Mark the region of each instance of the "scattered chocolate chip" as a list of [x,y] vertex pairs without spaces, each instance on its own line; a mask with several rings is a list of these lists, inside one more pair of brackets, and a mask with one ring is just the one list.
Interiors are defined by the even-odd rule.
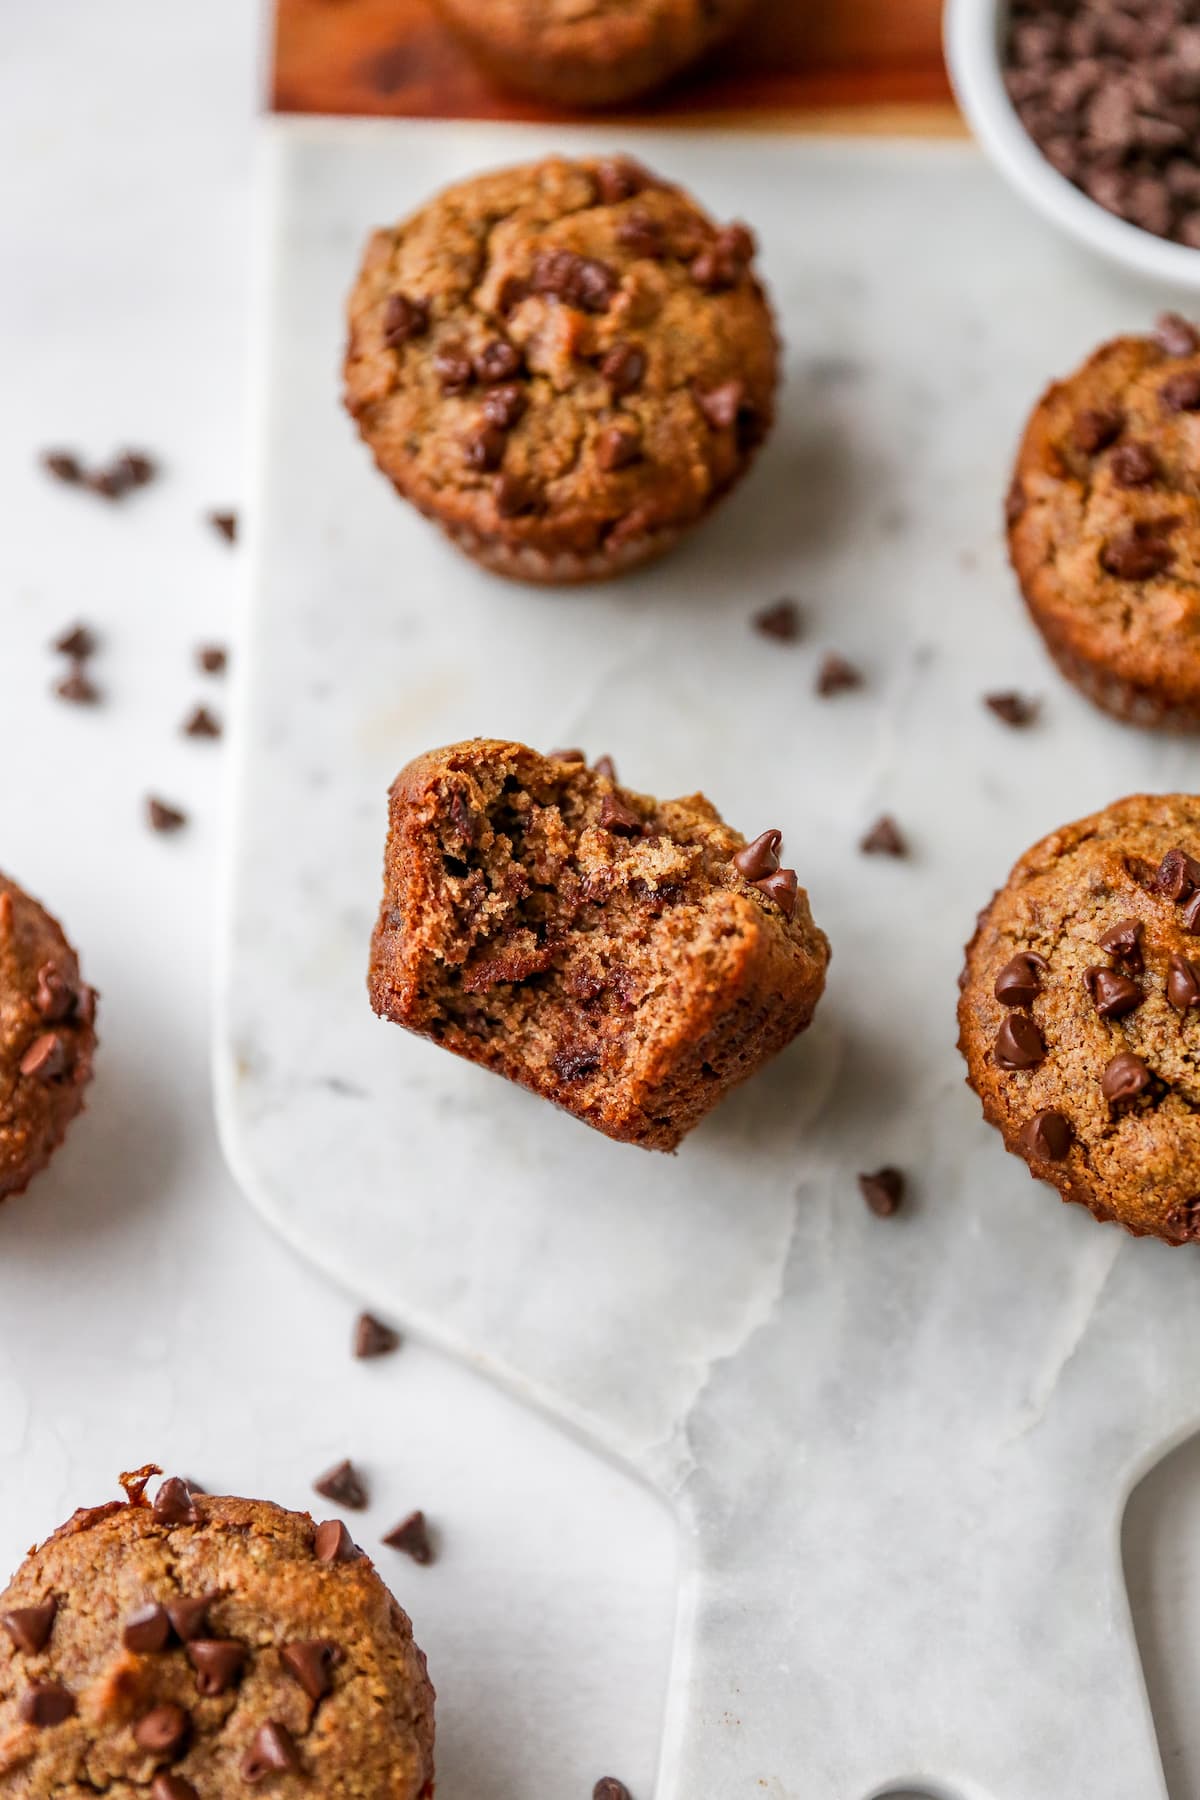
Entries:
[[217,675],[225,674],[228,663],[228,652],[224,646],[216,645],[199,646],[196,652],[196,660],[199,667],[205,673]]
[[62,1021],[75,1009],[77,1002],[76,991],[52,962],[46,962],[38,968],[33,1004],[40,1016],[50,1022]]
[[624,342],[614,345],[601,362],[600,373],[608,383],[614,396],[622,397],[636,391],[640,386],[646,373],[647,361],[644,350],[636,344]]
[[901,1206],[904,1195],[904,1178],[901,1172],[892,1167],[884,1167],[876,1172],[859,1174],[858,1183],[863,1198],[872,1213],[880,1217],[893,1216]]
[[53,686],[55,695],[68,703],[89,705],[98,703],[100,699],[100,691],[84,672],[82,667],[76,667],[71,673]]
[[739,378],[734,378],[712,389],[696,392],[696,401],[704,418],[710,427],[720,430],[732,428],[737,422],[739,414],[745,402],[745,384]]
[[618,225],[616,235],[618,243],[634,257],[649,260],[660,260],[665,256],[667,247],[663,227],[659,221],[642,211],[632,211]]
[[601,430],[596,441],[596,462],[604,472],[615,472],[641,460],[642,446],[639,433],[629,426],[614,424]]
[[68,1068],[68,1051],[66,1042],[58,1032],[45,1032],[37,1036],[26,1050],[20,1061],[19,1070],[23,1076],[43,1082],[49,1082],[62,1076]]
[[151,1800],[201,1800],[197,1790],[185,1778],[169,1773],[163,1772],[156,1775],[151,1786]]
[[25,1722],[43,1728],[57,1725],[74,1715],[77,1706],[74,1696],[58,1681],[34,1682],[22,1694],[18,1709],[20,1718]]
[[152,830],[161,833],[173,833],[187,824],[187,814],[154,797],[149,797],[146,802],[147,820]]
[[1159,397],[1162,407],[1169,412],[1182,412],[1200,409],[1200,370],[1184,369],[1169,377],[1159,389]]
[[1179,903],[1185,900],[1200,887],[1200,863],[1179,847],[1167,851],[1160,864],[1156,876],[1156,886],[1159,893],[1172,902]]
[[127,1617],[122,1629],[122,1644],[129,1650],[139,1654],[156,1654],[165,1649],[170,1639],[172,1630],[171,1623],[165,1608],[152,1601],[136,1610]]
[[1058,1110],[1044,1109],[1034,1114],[1026,1123],[1019,1134],[1019,1144],[1026,1155],[1045,1161],[1061,1161],[1067,1156],[1074,1133],[1070,1120]]
[[1115,409],[1102,410],[1089,408],[1080,411],[1073,420],[1072,433],[1075,444],[1085,455],[1095,455],[1113,443],[1122,431],[1124,423],[1123,415]]
[[1181,1013],[1200,1005],[1200,968],[1178,953],[1172,953],[1169,959],[1166,987],[1166,996],[1171,1006]]
[[186,1654],[196,1674],[196,1689],[201,1696],[209,1697],[225,1693],[236,1685],[242,1674],[248,1655],[247,1646],[237,1640],[200,1638],[187,1643]]
[[781,599],[756,612],[752,619],[753,627],[761,634],[780,642],[794,642],[800,636],[801,616],[795,600]]
[[1200,348],[1200,337],[1192,323],[1176,312],[1165,311],[1157,318],[1153,333],[1153,338],[1168,355],[1180,357],[1191,355]]
[[424,1512],[416,1509],[382,1539],[384,1544],[409,1556],[418,1564],[426,1565],[432,1562],[434,1553]]
[[104,499],[114,501],[123,497],[130,485],[116,467],[96,469],[84,474],[83,484],[91,492]]
[[230,544],[235,543],[238,536],[239,522],[238,515],[233,512],[212,511],[207,516],[208,522],[216,532]]
[[624,1783],[611,1776],[607,1776],[600,1779],[594,1786],[592,1800],[632,1800],[632,1795]]
[[1101,1090],[1104,1097],[1111,1104],[1137,1097],[1149,1087],[1151,1080],[1150,1072],[1144,1060],[1133,1052],[1121,1052],[1114,1056],[1106,1066],[1101,1078]]
[[222,733],[221,723],[207,707],[198,704],[187,717],[181,729],[184,735],[212,739],[219,738]]
[[59,481],[71,485],[79,484],[83,480],[84,472],[83,467],[78,458],[71,452],[57,450],[43,453],[41,460],[46,471]]
[[186,1482],[177,1477],[169,1477],[161,1483],[153,1503],[152,1512],[157,1523],[169,1526],[196,1524],[200,1518]]
[[95,654],[97,647],[97,641],[92,631],[84,624],[78,623],[66,631],[55,640],[52,647],[55,651],[65,655],[76,661],[83,661]]
[[114,464],[114,468],[128,487],[140,487],[148,484],[155,479],[158,473],[158,466],[154,459],[142,452],[127,450],[119,455]]
[[260,1727],[240,1764],[240,1775],[247,1784],[257,1784],[274,1772],[300,1773],[303,1766],[291,1734],[282,1722],[271,1720]]
[[524,359],[520,350],[506,338],[496,338],[483,346],[474,356],[474,371],[479,381],[487,386],[509,382],[523,370]]
[[133,1728],[134,1739],[139,1747],[154,1755],[175,1756],[181,1752],[189,1734],[191,1722],[188,1713],[175,1703],[165,1703],[154,1708],[140,1719]]
[[319,1701],[329,1693],[333,1684],[333,1668],[341,1658],[342,1653],[339,1646],[330,1640],[314,1639],[293,1641],[282,1646],[279,1654],[283,1664],[312,1701]]
[[424,335],[429,330],[429,310],[426,302],[410,298],[400,292],[390,296],[385,307],[382,324],[385,344],[391,348],[399,348],[410,340]]
[[513,518],[536,511],[540,503],[539,491],[528,478],[507,472],[497,475],[493,490],[493,494],[498,514],[504,518]]
[[996,999],[1006,1006],[1028,1008],[1041,991],[1041,976],[1049,968],[1045,958],[1034,952],[1018,952],[1006,963],[996,977],[993,990]]
[[1019,728],[1031,724],[1037,715],[1038,703],[1014,691],[1003,691],[984,695],[984,704],[1001,720],[1010,726]]
[[353,1343],[353,1355],[358,1359],[369,1359],[389,1354],[397,1349],[401,1342],[400,1333],[385,1324],[369,1313],[364,1312],[356,1319]]
[[1104,570],[1120,579],[1138,581],[1150,579],[1165,572],[1173,562],[1173,552],[1162,531],[1153,528],[1153,521],[1136,521],[1128,530],[1108,540],[1101,549],[1100,560]]
[[435,353],[433,360],[433,368],[443,392],[449,395],[458,395],[467,391],[474,381],[474,370],[471,359],[461,345],[444,347]]
[[1132,489],[1151,485],[1158,480],[1161,474],[1161,467],[1154,451],[1146,443],[1132,442],[1118,447],[1114,452],[1109,464],[1114,482],[1123,489]]
[[503,431],[510,431],[519,421],[528,407],[527,395],[522,387],[514,383],[494,386],[485,396],[482,403],[483,417],[487,422]]
[[1134,918],[1125,918],[1100,936],[1100,945],[1116,959],[1124,962],[1133,973],[1141,972],[1143,965],[1141,946],[1142,923]]
[[641,834],[643,823],[642,817],[622,801],[616,793],[604,793],[601,798],[598,820],[599,827],[618,835],[633,836]]
[[364,1482],[352,1463],[347,1458],[334,1466],[314,1481],[313,1486],[315,1492],[351,1510],[364,1510],[368,1504],[368,1495]]
[[733,855],[732,862],[739,872],[747,881],[756,882],[778,870],[782,843],[782,832],[777,829],[767,829]]
[[174,1633],[183,1644],[206,1638],[209,1632],[208,1611],[217,1595],[210,1593],[200,1596],[180,1598],[166,1602],[165,1610]]
[[1043,1060],[1045,1053],[1045,1041],[1040,1028],[1034,1019],[1026,1013],[1015,1012],[1004,1018],[994,1041],[993,1054],[997,1066],[1006,1071],[1027,1070],[1037,1066]]
[[1140,985],[1124,974],[1099,966],[1092,966],[1084,971],[1084,984],[1100,1017],[1107,1019],[1123,1017],[1141,1005],[1146,996]]
[[314,1552],[319,1561],[331,1563],[350,1562],[362,1555],[343,1522],[339,1520],[324,1521],[317,1529],[314,1538]]
[[907,844],[895,822],[889,815],[882,815],[861,839],[859,848],[864,854],[888,856],[898,858],[907,856]]
[[819,669],[816,684],[816,692],[823,697],[828,697],[839,692],[857,688],[863,684],[863,676],[858,668],[836,652],[826,654]]
[[781,868],[754,882],[760,892],[777,905],[786,918],[791,919],[794,914],[798,889],[798,879],[795,870]]
[[43,1650],[50,1637],[57,1610],[57,1600],[53,1600],[36,1606],[15,1609],[0,1615],[0,1625],[10,1638],[16,1649],[27,1655],[35,1655]]

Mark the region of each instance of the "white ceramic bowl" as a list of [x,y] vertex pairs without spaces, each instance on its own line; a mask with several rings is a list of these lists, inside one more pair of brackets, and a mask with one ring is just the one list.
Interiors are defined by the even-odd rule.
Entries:
[[1116,217],[1088,198],[1050,164],[1027,133],[1008,96],[1003,80],[1002,47],[1008,11],[1006,0],[947,0],[943,23],[946,58],[956,97],[979,143],[1013,187],[1050,220],[1080,242],[1122,266],[1174,287],[1200,288],[1200,251],[1157,237]]

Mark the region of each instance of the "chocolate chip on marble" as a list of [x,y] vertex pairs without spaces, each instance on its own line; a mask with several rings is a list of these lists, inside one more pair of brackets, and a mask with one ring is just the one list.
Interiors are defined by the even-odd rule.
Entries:
[[152,1511],[156,1522],[167,1526],[184,1525],[193,1525],[199,1522],[199,1515],[186,1482],[177,1477],[169,1477],[161,1483],[153,1503]]
[[859,847],[862,853],[870,855],[884,855],[896,858],[906,857],[909,847],[891,815],[882,815],[861,839]]
[[54,1681],[32,1683],[22,1694],[18,1707],[19,1716],[25,1722],[40,1728],[51,1727],[62,1723],[76,1713],[76,1699],[62,1684]]
[[863,1173],[858,1175],[858,1185],[863,1198],[871,1212],[880,1217],[890,1217],[896,1213],[903,1201],[905,1184],[902,1173],[890,1165],[872,1173]]
[[1038,702],[1015,691],[1002,691],[984,695],[984,705],[1003,722],[1011,727],[1020,728],[1030,724],[1037,718]]
[[1149,1087],[1151,1080],[1149,1068],[1141,1057],[1131,1052],[1121,1052],[1114,1056],[1106,1066],[1101,1077],[1101,1090],[1104,1098],[1112,1104],[1137,1097]]
[[598,818],[599,827],[619,835],[632,836],[641,834],[643,823],[642,817],[631,808],[615,793],[602,794]]
[[736,425],[740,411],[745,404],[746,392],[745,382],[738,378],[734,378],[708,390],[696,390],[696,401],[705,420],[711,428],[718,430],[728,429]]
[[337,1643],[325,1639],[293,1640],[281,1646],[280,1657],[283,1664],[312,1701],[319,1701],[329,1693],[333,1684],[333,1669],[343,1654]]
[[139,1747],[154,1755],[177,1756],[182,1750],[190,1733],[191,1720],[187,1712],[177,1704],[165,1703],[154,1708],[137,1721],[133,1729],[134,1740]]
[[498,469],[503,460],[506,444],[506,434],[497,426],[486,421],[474,434],[465,440],[463,450],[465,461],[469,467],[480,472],[492,472]]
[[237,541],[239,529],[239,519],[237,513],[230,511],[213,511],[208,514],[208,522],[221,538],[232,545]]
[[199,667],[205,673],[217,675],[224,674],[228,664],[228,651],[224,646],[212,644],[198,647],[196,653],[196,660]]
[[217,739],[222,735],[222,727],[218,718],[205,706],[197,705],[187,717],[181,728],[184,735],[197,738]]
[[615,424],[602,428],[596,439],[596,462],[604,472],[615,472],[642,460],[642,444],[639,432],[630,426]]
[[1035,952],[1017,952],[1000,970],[995,980],[993,990],[996,999],[1006,1006],[1026,1009],[1041,992],[1041,977],[1048,968],[1047,960]]
[[816,691],[822,697],[829,697],[839,692],[859,688],[863,683],[863,676],[860,669],[836,652],[830,652],[824,658],[818,671],[816,682]]
[[608,384],[614,396],[622,397],[636,391],[640,386],[646,373],[647,359],[644,350],[635,343],[621,342],[611,348],[600,364],[600,374]]
[[486,421],[503,431],[508,431],[514,428],[526,411],[529,399],[523,387],[515,383],[507,383],[492,387],[483,398],[482,412]]
[[248,1657],[248,1646],[236,1640],[200,1638],[189,1642],[186,1647],[186,1655],[195,1672],[197,1693],[206,1697],[220,1695],[230,1690],[240,1679]]
[[1132,489],[1151,485],[1158,480],[1161,474],[1161,467],[1156,455],[1149,445],[1141,442],[1132,442],[1119,446],[1113,453],[1109,465],[1114,482],[1123,489]]
[[1084,984],[1100,1017],[1107,1019],[1123,1017],[1141,1005],[1146,997],[1143,988],[1128,976],[1101,966],[1092,966],[1084,971]]
[[62,450],[52,450],[42,454],[41,461],[46,471],[56,479],[65,484],[72,485],[78,484],[83,480],[84,472],[83,466],[77,456],[70,452]]
[[360,1474],[349,1459],[344,1459],[315,1480],[313,1484],[315,1492],[351,1510],[364,1510],[368,1504],[368,1493]]
[[175,832],[183,828],[187,822],[187,815],[181,810],[151,795],[146,802],[146,816],[151,829],[158,833],[167,834]]
[[361,1554],[344,1523],[339,1520],[328,1520],[318,1526],[314,1536],[314,1553],[319,1561],[330,1563],[342,1563],[356,1561]]
[[151,1800],[201,1800],[198,1792],[188,1780],[175,1774],[163,1772],[156,1775],[150,1789]]
[[54,685],[54,692],[57,697],[71,704],[88,705],[98,704],[101,697],[100,690],[86,674],[81,666],[76,666],[68,675]]
[[185,1644],[206,1638],[209,1632],[208,1611],[217,1596],[213,1592],[200,1596],[180,1598],[166,1602],[165,1609],[172,1628],[179,1640]]
[[166,1648],[172,1634],[171,1622],[165,1608],[159,1604],[150,1601],[127,1616],[122,1629],[122,1642],[125,1648],[138,1654],[157,1654]]
[[1180,903],[1200,888],[1200,863],[1181,848],[1175,846],[1165,854],[1158,868],[1155,884],[1159,893],[1174,903]]
[[1115,409],[1104,409],[1086,408],[1076,414],[1072,427],[1072,436],[1077,447],[1087,455],[1095,455],[1114,442],[1123,429],[1124,419],[1122,413]]
[[280,1721],[270,1720],[260,1727],[241,1761],[240,1772],[242,1778],[247,1784],[256,1785],[273,1773],[300,1773],[303,1766],[294,1741],[287,1727]]
[[1107,540],[1100,551],[1100,561],[1106,572],[1122,580],[1139,581],[1150,579],[1165,572],[1173,562],[1173,551],[1163,532],[1150,521],[1136,521],[1129,529]]
[[363,1311],[355,1322],[353,1342],[353,1356],[358,1359],[376,1358],[394,1352],[402,1342],[400,1333],[369,1313]]
[[17,1608],[0,1615],[0,1625],[10,1638],[16,1649],[27,1655],[35,1655],[42,1651],[49,1639],[54,1623],[57,1610],[57,1601],[52,1599],[48,1602],[30,1607]]
[[67,1071],[69,1060],[67,1042],[58,1032],[45,1032],[36,1037],[22,1056],[19,1066],[20,1075],[46,1083],[59,1078]]
[[486,385],[495,385],[509,382],[523,370],[524,360],[522,353],[509,339],[495,338],[482,346],[474,358],[474,371],[479,381]]
[[735,853],[731,860],[741,875],[750,882],[756,882],[767,876],[775,873],[779,867],[782,833],[777,829],[767,829]]
[[1043,1109],[1033,1115],[1022,1128],[1019,1137],[1019,1145],[1027,1155],[1044,1161],[1062,1161],[1068,1153],[1073,1136],[1073,1128],[1069,1119],[1056,1109]]
[[613,1776],[606,1776],[597,1781],[593,1789],[592,1800],[632,1800],[631,1792],[623,1782]]
[[782,868],[756,881],[754,885],[769,899],[777,905],[786,918],[791,919],[794,914],[798,890],[798,878],[795,870]]
[[78,623],[60,635],[53,643],[52,648],[57,652],[67,656],[76,661],[83,661],[94,655],[98,647],[95,635],[85,624]]
[[434,1553],[425,1516],[422,1510],[416,1510],[410,1514],[388,1533],[384,1537],[382,1541],[387,1546],[403,1553],[419,1564],[426,1565],[432,1562]]
[[425,301],[414,299],[401,293],[390,295],[384,310],[383,319],[384,343],[391,348],[399,348],[410,340],[424,335],[429,330],[429,308]]
[[1141,972],[1143,965],[1141,943],[1142,923],[1135,918],[1124,918],[1100,936],[1100,945],[1116,959],[1125,963],[1130,970],[1136,973]]
[[149,484],[158,476],[158,462],[142,451],[126,450],[116,458],[113,467],[129,487],[139,487]]
[[1166,983],[1166,996],[1171,1006],[1181,1014],[1200,1005],[1200,968],[1178,953],[1172,953],[1169,959]]
[[1006,1017],[997,1032],[993,1048],[994,1059],[998,1067],[1007,1071],[1027,1070],[1039,1065],[1045,1056],[1046,1047],[1042,1032],[1036,1021],[1028,1014],[1017,1012]]
[[1200,409],[1200,370],[1184,369],[1169,377],[1159,389],[1159,397],[1162,407],[1169,412],[1186,412]]
[[1153,338],[1168,355],[1181,357],[1193,354],[1200,348],[1200,337],[1192,323],[1177,312],[1166,311],[1159,315],[1155,323]]
[[779,642],[789,643],[797,640],[801,630],[801,614],[796,602],[790,599],[781,599],[757,611],[752,618],[753,628],[762,635]]

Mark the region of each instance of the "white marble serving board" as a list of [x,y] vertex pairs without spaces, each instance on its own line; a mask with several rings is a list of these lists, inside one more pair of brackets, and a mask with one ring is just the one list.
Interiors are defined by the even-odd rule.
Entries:
[[[1071,253],[1023,210],[968,148],[725,135],[621,133],[619,143],[757,228],[789,355],[780,424],[754,476],[715,521],[670,561],[609,588],[531,591],[483,576],[389,492],[338,409],[342,305],[364,234],[464,173],[563,147],[614,149],[614,131],[291,121],[268,129],[249,610],[241,640],[231,876],[216,1067],[223,1140],[248,1195],[281,1234],[332,1277],[555,1414],[645,1475],[676,1505],[691,1547],[658,1800],[866,1800],[913,1784],[942,1800],[1151,1800],[1164,1792],[1120,1570],[1118,1528],[1130,1484],[1200,1417],[1197,1257],[1126,1239],[1034,1186],[981,1122],[954,1049],[955,976],[974,915],[1028,841],[1126,791],[1196,786],[1200,747],[1139,735],[1101,718],[1057,680],[1026,623],[1003,558],[997,520],[1020,419],[1038,390],[1110,331],[1143,325],[1164,300]],[[813,1030],[666,1159],[609,1143],[525,1094],[373,1019],[363,986],[391,776],[416,751],[476,733],[610,752],[629,785],[665,796],[701,788],[748,834],[776,824],[835,948],[829,988]],[[854,1174],[886,1161],[910,1172],[911,1204],[885,1223],[862,1206]],[[805,608],[804,641],[780,647],[750,630],[751,613],[785,593]],[[1010,731],[981,706],[984,691],[1013,687],[1044,697],[1037,727]],[[828,647],[863,664],[862,691],[819,701],[813,672]],[[912,841],[910,860],[864,859],[857,838],[886,809]]]

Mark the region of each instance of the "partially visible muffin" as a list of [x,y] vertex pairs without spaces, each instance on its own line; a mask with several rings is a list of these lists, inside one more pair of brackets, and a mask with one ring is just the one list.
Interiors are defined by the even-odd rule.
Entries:
[[755,0],[436,0],[442,14],[485,67],[507,85],[568,105],[599,106],[628,100],[657,88],[730,37],[752,8]]
[[107,1795],[116,1800],[225,1800],[259,1786],[272,1795],[318,1794],[331,1800],[429,1800],[433,1792],[433,1692],[408,1620],[340,1521],[323,1524],[264,1502],[201,1495],[176,1477],[162,1483],[151,1506],[142,1492],[152,1469],[124,1478],[129,1500],[80,1510],[27,1559],[0,1600],[0,1795],[26,1800]]
[[1100,347],[1074,375],[1051,386],[1033,411],[1020,450],[1007,501],[1010,555],[1031,614],[1061,672],[1102,709],[1137,724],[1190,731],[1200,727],[1200,335],[1185,319],[1165,314],[1152,335],[1120,337]]
[[0,875],[0,1199],[22,1192],[32,1178],[44,1168],[84,1103],[84,1091],[91,1078],[95,1042],[96,993],[81,979],[77,957],[57,922],[15,883]]
[[966,954],[959,1008],[960,1040],[971,1084],[1005,1144],[1063,1196],[1139,1235],[1152,1234],[1173,1245],[1200,1238],[1200,797],[1189,795],[1134,796],[1049,835],[1020,858],[1006,883],[982,914]]
[[536,581],[576,581],[607,577],[663,553],[738,482],[773,421],[778,356],[771,312],[754,270],[755,240],[744,225],[716,226],[687,195],[627,159],[551,160],[482,176],[450,188],[405,222],[372,235],[349,305],[350,333],[345,369],[345,401],[384,475],[473,558],[500,574]]
[[375,1012],[544,1096],[612,1139],[670,1151],[732,1087],[751,1075],[808,1025],[823,989],[829,950],[793,870],[780,868],[780,832],[768,829],[748,845],[702,795],[661,802],[619,785],[609,764],[589,769],[578,751],[543,756],[518,743],[479,739],[423,755],[401,772],[392,788],[383,898],[371,948],[369,990]]

